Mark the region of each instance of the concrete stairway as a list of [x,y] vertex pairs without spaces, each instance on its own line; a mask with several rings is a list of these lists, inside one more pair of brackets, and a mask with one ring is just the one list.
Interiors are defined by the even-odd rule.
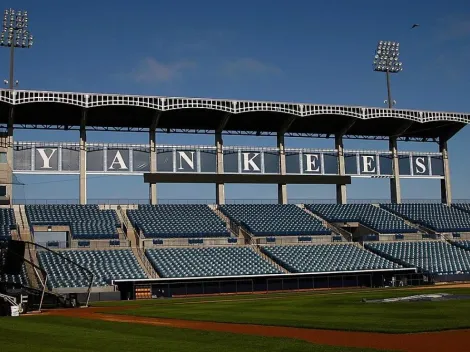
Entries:
[[[33,240],[29,224],[27,219],[24,205],[13,205],[15,217],[17,224],[17,230],[12,233],[13,238],[27,242],[33,243]],[[38,289],[42,289],[42,285],[39,284],[38,275],[41,275],[42,282],[44,282],[41,271],[36,271],[34,267],[27,262],[25,262],[26,270],[30,286]],[[38,261],[35,248],[31,245],[27,243],[24,256],[26,260],[31,262],[35,265],[39,267],[39,261]]]
[[123,226],[123,231],[126,235],[131,244],[131,247],[142,247],[142,239],[143,239],[133,226],[127,216],[126,211],[128,209],[132,209],[131,206],[116,206],[115,210],[116,210],[120,221]]
[[283,273],[287,274],[289,271],[280,265],[264,253],[261,250],[260,246],[256,245],[253,245],[251,246],[255,252],[265,260],[274,266]]
[[372,205],[381,209],[381,210],[386,212],[403,221],[409,226],[416,229],[420,234],[425,233],[435,234],[435,232],[429,229],[427,229],[424,227],[414,223],[406,219],[401,217],[390,211],[384,208],[381,208],[379,204],[374,204]]
[[352,242],[352,234],[345,230],[333,224],[328,222],[316,214],[307,209],[303,204],[299,205],[298,206],[310,215],[320,221],[321,221],[322,225],[327,228],[331,230],[335,235],[339,235],[343,237],[345,241],[350,242]]
[[117,213],[123,227],[121,230],[122,234],[126,236],[126,239],[130,241],[131,248],[140,265],[144,270],[149,278],[159,278],[159,276],[148,259],[145,255],[142,248],[142,244],[141,237],[132,225],[130,221],[127,216],[126,211],[130,206],[115,206],[115,209],[112,205],[111,208],[116,210]]
[[217,205],[209,205],[209,206],[217,216],[221,219],[227,224],[227,228],[235,237],[240,238],[240,237],[245,239],[245,244],[255,244],[256,242],[255,236],[253,234],[243,227],[238,225],[221,212]]

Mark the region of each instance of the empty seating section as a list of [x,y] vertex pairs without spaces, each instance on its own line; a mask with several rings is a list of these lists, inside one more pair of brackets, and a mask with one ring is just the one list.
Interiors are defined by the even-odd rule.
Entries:
[[114,210],[100,210],[98,205],[26,205],[25,207],[28,220],[31,225],[60,226],[69,226],[73,239],[118,239],[119,237],[117,230],[120,224],[117,214]]
[[[147,277],[131,250],[68,250],[57,252],[61,255],[93,272],[94,276],[93,287],[111,285],[111,280],[122,279],[145,279]],[[40,264],[48,274],[50,288],[88,287],[90,279],[85,271],[75,265],[68,262],[58,255],[47,251],[38,251],[38,259]]]
[[264,236],[268,235],[283,236],[316,235],[331,235],[331,231],[323,226],[322,222],[309,214],[294,204],[285,205],[277,204],[233,204],[231,205],[224,205],[220,207],[221,211],[232,220],[242,225],[255,236]]
[[420,269],[423,273],[444,275],[455,274],[470,274],[470,252],[444,241],[418,241],[416,242],[389,242],[369,243],[365,244],[365,247],[379,254]]
[[199,277],[229,276],[244,275],[280,274],[281,272],[270,263],[265,260],[250,247],[205,247],[201,248],[173,248],[151,249],[146,250],[146,254],[152,264],[161,277],[170,278]]
[[169,204],[167,205],[139,205],[138,210],[127,210],[127,215],[133,226],[137,229],[142,231],[145,237],[150,238],[195,238],[218,237],[226,237],[231,236],[225,224],[207,205],[201,204]]
[[470,203],[454,203],[456,204],[452,204],[452,206],[458,209],[467,212],[465,213],[470,213]]
[[[0,283],[13,283],[17,284],[26,285],[28,284],[26,269],[25,264],[23,264],[21,272],[19,275],[14,275],[2,273],[0,275]],[[0,248],[0,268],[3,268],[5,264],[6,257],[6,249],[3,249],[3,244],[0,244],[2,248],[1,250]]]
[[109,222],[89,221],[87,222],[75,222],[71,223],[70,228],[72,234],[74,239],[85,239],[89,240],[96,239],[117,239],[118,237],[115,224]]
[[267,246],[262,248],[262,251],[272,258],[276,262],[291,272],[298,273],[329,272],[346,271],[391,269],[401,268],[400,266],[388,260],[373,253],[363,249],[354,244],[333,244],[329,245],[299,245],[277,246]]
[[435,203],[437,204],[383,204],[380,206],[409,220],[438,232],[470,232],[470,214],[467,213],[454,207]]
[[373,230],[384,234],[407,233],[414,233],[418,231],[416,229],[406,224],[404,220],[390,213],[385,210],[371,204],[310,204],[305,207],[329,222],[357,222]]
[[17,228],[16,227],[16,221],[13,209],[11,208],[1,208],[0,211],[0,240],[2,239],[6,239],[10,237],[11,237],[11,229]]
[[452,243],[460,247],[470,251],[470,240],[459,240],[457,241],[453,241]]
[[26,270],[23,265],[21,274],[19,275],[0,274],[0,282],[9,283],[19,284],[23,285],[27,285],[28,283],[27,277]]

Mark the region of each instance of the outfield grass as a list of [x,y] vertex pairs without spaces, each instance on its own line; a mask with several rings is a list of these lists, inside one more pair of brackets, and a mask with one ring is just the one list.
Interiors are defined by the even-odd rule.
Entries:
[[226,352],[245,351],[295,352],[300,351],[335,352],[343,351],[348,352],[375,351],[371,350],[313,345],[307,342],[290,339],[270,338],[244,335],[242,339],[237,334],[209,332],[132,324],[47,316],[36,316],[16,318],[0,318],[0,326],[1,352],[46,351],[50,352],[69,351],[121,351],[125,352],[162,350],[166,352],[187,351],[195,352],[204,351],[222,351]]
[[[395,333],[420,332],[470,328],[470,300],[431,302],[361,303],[361,298],[374,299],[418,294],[443,293],[470,294],[470,289],[455,289],[437,288],[430,290],[386,290],[335,294],[303,293],[266,296],[248,296],[238,297],[234,296],[188,299],[163,300],[129,303],[128,309],[112,312],[118,314],[153,317],[254,324],[354,331],[365,331]],[[213,302],[203,302],[209,299]]]

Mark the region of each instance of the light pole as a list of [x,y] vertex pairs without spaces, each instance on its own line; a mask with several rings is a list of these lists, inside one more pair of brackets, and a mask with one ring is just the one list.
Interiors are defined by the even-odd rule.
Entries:
[[376,50],[373,65],[374,63],[374,71],[386,73],[387,91],[388,100],[387,101],[389,109],[394,107],[394,101],[392,100],[390,82],[390,73],[397,73],[403,70],[402,66],[402,62],[399,61],[399,52],[400,44],[396,42],[390,41],[379,41]]
[[33,44],[33,37],[28,30],[28,15],[27,11],[16,11],[12,9],[8,9],[4,11],[3,26],[0,36],[0,47],[10,47],[10,65],[8,85],[9,83],[9,89],[13,90],[15,86],[14,77],[14,62],[15,48],[30,48]]

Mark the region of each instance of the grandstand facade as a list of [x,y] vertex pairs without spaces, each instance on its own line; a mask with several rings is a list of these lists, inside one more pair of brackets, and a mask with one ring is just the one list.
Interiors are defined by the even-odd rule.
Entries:
[[[11,238],[31,244],[24,257],[46,273],[41,274],[27,266],[18,275],[0,277],[10,287],[28,287],[43,284],[49,292],[57,295],[109,293],[115,297],[136,299],[178,295],[312,289],[326,287],[402,285],[470,280],[470,204],[452,204],[447,146],[447,141],[470,121],[470,116],[465,114],[374,108],[202,99],[127,96],[115,95],[3,90],[0,94],[0,123],[5,126],[0,153],[1,220],[0,239],[6,249]],[[12,190],[13,174],[79,174],[79,204],[14,204]],[[87,203],[86,177],[93,174],[112,175],[141,175],[149,185],[149,204],[92,205]],[[157,187],[158,182],[216,183],[216,204],[158,204]],[[252,182],[278,184],[278,204],[225,204],[225,182],[242,183]],[[347,204],[346,186],[355,178],[390,178],[391,202],[386,204]],[[402,204],[400,178],[425,178],[441,180],[442,203],[437,204]],[[337,204],[287,204],[287,186],[291,184],[336,184]],[[78,143],[45,143],[13,141],[14,130],[19,128],[76,129],[81,133]],[[87,144],[86,136],[88,130],[129,130],[149,133],[149,145]],[[176,146],[155,144],[159,131],[188,133],[201,132],[215,134],[214,146]],[[277,135],[277,146],[272,148],[246,147],[224,147],[223,134]],[[285,137],[334,137],[335,149],[326,150],[284,148]],[[389,139],[390,150],[385,151],[357,151],[343,149],[343,138]],[[397,140],[436,140],[441,150],[435,153],[397,151]]]

